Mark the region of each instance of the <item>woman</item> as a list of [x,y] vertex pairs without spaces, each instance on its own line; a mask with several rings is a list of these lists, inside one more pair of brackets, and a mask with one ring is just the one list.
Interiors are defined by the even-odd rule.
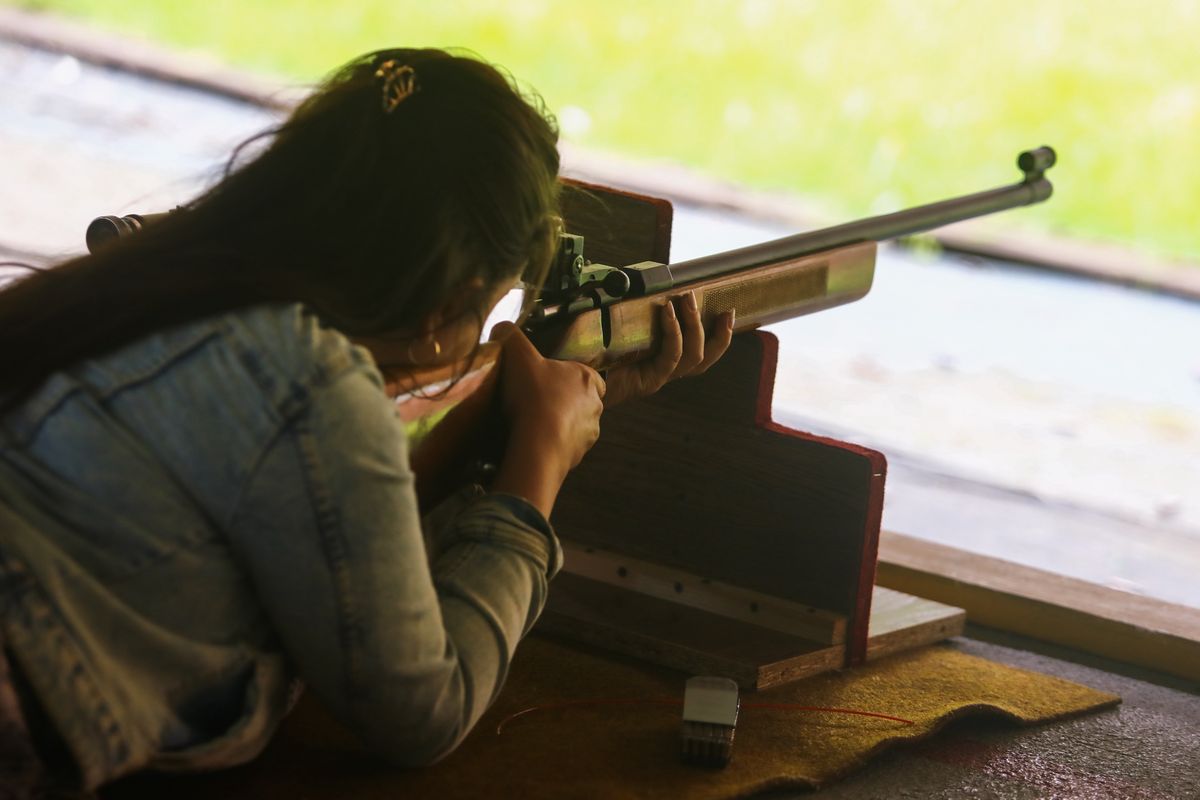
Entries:
[[[513,325],[502,326],[501,402],[508,424],[507,448],[489,488],[465,487],[421,523],[406,444],[370,349],[389,352],[390,367],[401,370],[465,359],[477,344],[485,315],[522,274],[536,285],[549,264],[556,233],[557,154],[553,126],[491,66],[431,49],[371,53],[343,67],[274,132],[265,150],[181,211],[131,237],[0,291],[0,721],[0,740],[25,785],[36,783],[38,769],[88,789],[137,769],[202,769],[242,763],[260,752],[289,706],[289,687],[297,676],[371,749],[399,765],[428,764],[455,748],[496,695],[517,642],[536,620],[561,557],[547,518],[564,477],[595,441],[606,383],[585,365],[544,360]],[[729,345],[731,319],[705,341],[693,299],[663,310],[664,345],[653,362],[609,374],[608,402],[653,390],[672,377],[706,369]]]

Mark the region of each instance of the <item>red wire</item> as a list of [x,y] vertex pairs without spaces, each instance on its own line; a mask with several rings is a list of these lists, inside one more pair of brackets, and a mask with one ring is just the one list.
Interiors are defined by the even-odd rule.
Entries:
[[498,724],[496,734],[500,735],[505,727],[512,721],[520,717],[535,712],[593,705],[682,705],[682,700],[664,699],[639,699],[635,698],[615,699],[601,699],[587,699],[547,704],[530,707],[514,713],[505,718]]
[[[683,704],[683,700],[666,699],[606,698],[593,698],[533,706],[514,713],[505,718],[498,724],[496,732],[498,737],[509,723],[520,717],[540,711],[557,710],[578,707],[604,705],[662,705],[679,706]],[[745,708],[784,710],[834,713],[872,717],[913,725],[914,721],[895,716],[862,710],[783,703],[747,703],[740,707]]]
[[914,725],[915,721],[895,716],[874,712],[833,707],[822,707],[783,703],[750,703],[741,705],[745,708],[774,709],[835,713],[864,716],[883,719],[902,723],[908,725]]

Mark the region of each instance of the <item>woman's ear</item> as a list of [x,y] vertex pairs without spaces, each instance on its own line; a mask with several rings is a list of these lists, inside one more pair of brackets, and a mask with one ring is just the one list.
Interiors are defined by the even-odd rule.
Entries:
[[431,312],[424,316],[418,323],[415,329],[417,336],[427,336],[431,334],[435,334],[443,325],[447,318],[453,318],[445,313],[445,306]]
[[461,317],[473,318],[481,311],[486,316],[493,298],[485,291],[486,285],[481,277],[475,276],[463,282],[460,289],[438,308],[425,315],[420,321],[417,328],[418,334],[425,335],[435,333],[445,326],[454,324]]

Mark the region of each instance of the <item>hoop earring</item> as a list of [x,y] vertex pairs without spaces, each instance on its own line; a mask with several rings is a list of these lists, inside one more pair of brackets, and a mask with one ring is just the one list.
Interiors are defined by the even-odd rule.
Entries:
[[[442,350],[439,341],[433,333],[429,333],[426,337],[420,340],[410,340],[408,345],[406,354],[408,358],[409,363],[416,365],[435,361],[440,357]],[[418,357],[414,352],[414,346],[418,341],[422,342],[423,347],[432,347],[432,358]]]

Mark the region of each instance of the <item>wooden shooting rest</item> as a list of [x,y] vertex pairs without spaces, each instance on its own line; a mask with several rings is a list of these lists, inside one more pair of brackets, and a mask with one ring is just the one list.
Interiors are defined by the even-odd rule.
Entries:
[[[762,689],[960,634],[966,617],[962,610],[873,586],[886,470],[885,456],[873,450],[789,429],[772,421],[771,410],[778,345],[774,335],[757,331],[737,335],[728,353],[707,374],[672,383],[653,396],[605,411],[600,441],[567,480],[552,519],[564,543],[566,565],[554,583],[539,629],[690,672],[732,677],[745,689]],[[618,265],[650,260],[667,263],[672,209],[667,201],[571,183],[563,196],[568,230],[585,236],[585,254],[594,261]]]

